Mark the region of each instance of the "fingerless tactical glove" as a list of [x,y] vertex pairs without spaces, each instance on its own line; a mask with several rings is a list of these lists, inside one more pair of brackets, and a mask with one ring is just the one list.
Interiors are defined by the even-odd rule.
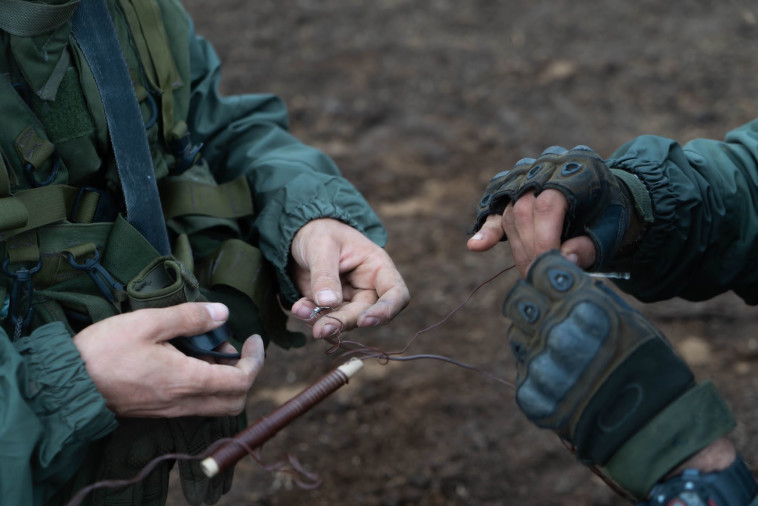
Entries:
[[524,281],[518,282],[505,299],[503,312],[513,322],[508,335],[517,363],[517,404],[530,420],[540,427],[551,429],[575,447],[577,458],[586,465],[601,466],[606,474],[638,498],[642,498],[657,481],[678,464],[730,430],[734,424],[731,414],[711,384],[695,385],[691,371],[654,327],[605,285],[591,278],[556,251],[538,256]]
[[511,170],[498,173],[488,184],[478,206],[475,230],[479,230],[489,214],[502,214],[508,204],[515,201],[528,192],[539,193],[547,189],[559,190],[568,200],[569,205],[561,240],[587,234],[596,245],[596,262],[594,268],[605,267],[614,257],[636,241],[642,233],[646,222],[653,222],[652,209],[649,196],[642,183],[632,174],[618,170],[611,171],[597,154],[586,146],[577,146],[569,151],[556,146],[546,149],[538,159],[527,158],[520,160]]

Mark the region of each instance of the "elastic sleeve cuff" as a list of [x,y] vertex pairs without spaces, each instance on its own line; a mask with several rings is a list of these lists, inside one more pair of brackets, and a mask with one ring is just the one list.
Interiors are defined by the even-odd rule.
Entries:
[[27,365],[24,378],[18,380],[26,388],[30,406],[43,419],[47,430],[46,443],[50,449],[61,448],[75,441],[90,442],[103,437],[117,426],[115,415],[106,406],[105,400],[96,388],[88,374],[80,355],[63,323],[55,322],[38,328],[29,336],[16,343],[17,350],[24,358]]

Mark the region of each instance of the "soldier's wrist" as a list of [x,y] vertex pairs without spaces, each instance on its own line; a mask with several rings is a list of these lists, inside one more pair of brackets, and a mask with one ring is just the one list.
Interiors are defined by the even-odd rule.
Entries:
[[737,457],[737,453],[733,444],[726,438],[722,437],[714,441],[704,448],[687,459],[671,471],[662,481],[664,481],[682,473],[686,469],[696,469],[703,472],[715,472],[724,470],[732,464]]

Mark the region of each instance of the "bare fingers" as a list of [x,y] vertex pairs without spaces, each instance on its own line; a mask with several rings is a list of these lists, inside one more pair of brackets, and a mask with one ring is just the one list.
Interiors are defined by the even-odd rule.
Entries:
[[505,233],[502,222],[501,216],[497,215],[490,215],[477,233],[468,240],[467,246],[470,250],[479,252],[488,250],[494,246],[504,237]]

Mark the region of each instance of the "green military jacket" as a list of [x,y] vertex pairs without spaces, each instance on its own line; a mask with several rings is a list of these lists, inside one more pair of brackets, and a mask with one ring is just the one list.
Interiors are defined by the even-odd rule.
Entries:
[[[189,235],[195,249],[208,249],[219,231],[258,247],[273,269],[280,298],[289,304],[300,296],[286,272],[290,245],[295,232],[310,220],[322,217],[338,218],[361,231],[381,246],[387,238],[384,229],[361,195],[340,174],[334,163],[323,153],[301,143],[289,134],[286,111],[280,98],[267,94],[226,97],[219,94],[220,63],[210,44],[195,34],[190,19],[177,0],[107,0],[143,112],[157,179],[168,182],[180,156],[170,148],[169,139],[189,139],[190,147],[203,145],[201,158],[177,180],[196,180],[211,186],[244,179],[250,189],[253,213],[242,217],[173,217],[163,204],[172,238]],[[107,134],[104,112],[91,74],[66,22],[54,31],[34,36],[13,35],[0,29],[0,148],[7,173],[0,180],[0,247],[4,257],[16,254],[28,238],[35,242],[36,253],[48,259],[58,253],[46,250],[45,239],[57,230],[66,230],[66,237],[99,228],[99,224],[71,224],[71,217],[38,226],[32,223],[40,198],[26,198],[26,211],[17,205],[34,181],[52,183],[47,186],[94,187],[118,194],[120,186]],[[89,447],[114,429],[118,423],[87,374],[79,354],[71,342],[72,328],[66,321],[42,323],[15,342],[0,328],[0,483],[0,503],[22,505],[43,504],[72,478]],[[2,316],[6,318],[10,279],[0,283],[0,306],[5,299]],[[16,211],[29,216],[15,223],[2,222]],[[31,145],[51,148],[41,153],[25,149]],[[212,229],[214,234],[192,234],[198,229]],[[62,0],[45,0],[44,4],[67,4]]]
[[619,286],[644,301],[655,301],[677,296],[692,300],[703,300],[732,289],[749,304],[758,304],[758,119],[727,133],[724,141],[697,139],[682,146],[673,140],[655,136],[644,136],[634,139],[617,150],[606,163],[611,167],[626,170],[637,175],[649,192],[653,206],[654,220],[642,238],[630,264],[631,280],[618,282]]

